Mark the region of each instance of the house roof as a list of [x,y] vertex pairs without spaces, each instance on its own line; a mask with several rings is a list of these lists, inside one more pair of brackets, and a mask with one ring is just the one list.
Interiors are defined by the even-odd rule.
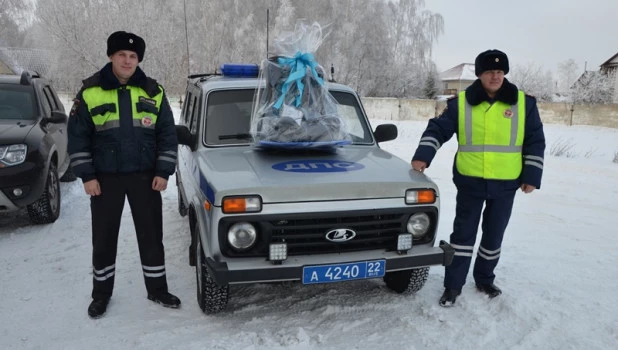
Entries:
[[24,70],[28,70],[35,71],[42,75],[46,75],[49,70],[50,64],[48,50],[27,48],[20,48],[0,47],[0,60],[16,74],[20,74]]
[[470,63],[462,63],[450,69],[445,71],[440,74],[440,79],[443,81],[473,81],[477,79],[475,72],[475,65]]
[[599,66],[603,67],[608,66],[613,66],[618,65],[618,53],[617,53]]

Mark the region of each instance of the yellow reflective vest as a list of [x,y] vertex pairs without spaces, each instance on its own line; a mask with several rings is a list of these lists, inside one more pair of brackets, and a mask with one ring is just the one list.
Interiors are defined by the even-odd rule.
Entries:
[[459,93],[458,104],[458,141],[459,145],[456,157],[456,168],[462,175],[487,179],[508,180],[517,179],[521,174],[523,165],[522,158],[522,149],[525,126],[525,96],[522,91],[518,91],[518,102],[514,105],[510,105],[504,102],[498,101],[491,104],[485,100],[478,105],[472,106],[466,101],[465,92]]
[[[87,105],[94,124],[97,131],[107,130],[119,127],[120,115],[117,89],[105,90],[98,86],[94,86],[84,90],[82,96]],[[131,101],[139,101],[136,103],[132,103],[132,109],[131,113],[134,127],[139,127],[154,130],[163,96],[163,91],[161,88],[159,94],[151,98],[142,88],[133,86],[126,86],[126,89],[130,91],[131,97]]]

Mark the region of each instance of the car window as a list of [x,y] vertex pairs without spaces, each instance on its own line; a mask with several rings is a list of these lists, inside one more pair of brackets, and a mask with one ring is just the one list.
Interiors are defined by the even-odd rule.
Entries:
[[205,132],[206,144],[211,145],[242,144],[250,143],[253,141],[249,134],[254,93],[255,89],[246,89],[244,90],[231,90],[213,91],[208,96],[206,115],[206,128]]
[[337,108],[339,116],[343,119],[348,133],[352,138],[353,143],[357,144],[368,143],[372,143],[372,139],[370,129],[355,95],[347,92],[335,91],[331,91],[331,95],[337,100],[338,104]]
[[[244,144],[251,143],[253,138],[247,136],[250,132],[250,126],[254,93],[255,89],[231,90],[213,91],[208,96],[206,115],[206,145]],[[373,142],[370,129],[355,95],[349,92],[331,91],[332,95],[338,103],[337,108],[338,114],[345,123],[347,132],[351,135],[354,144],[369,144]]]
[[37,109],[35,103],[36,100],[31,86],[25,86],[13,84],[0,84],[0,119],[31,120],[35,119],[37,114]]
[[42,97],[41,95],[41,102],[43,109],[43,116],[45,117],[49,117],[51,116],[51,112],[53,109],[53,107],[47,96],[44,93]]
[[46,85],[43,89],[43,91],[48,102],[51,107],[53,111],[60,111],[64,109],[59,106],[59,103],[55,97],[50,87]]

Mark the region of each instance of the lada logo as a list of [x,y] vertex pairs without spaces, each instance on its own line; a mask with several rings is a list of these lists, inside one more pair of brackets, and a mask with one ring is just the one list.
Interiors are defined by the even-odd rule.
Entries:
[[337,229],[327,232],[325,238],[330,241],[333,242],[339,243],[340,242],[345,242],[355,238],[356,234],[356,232],[350,229]]

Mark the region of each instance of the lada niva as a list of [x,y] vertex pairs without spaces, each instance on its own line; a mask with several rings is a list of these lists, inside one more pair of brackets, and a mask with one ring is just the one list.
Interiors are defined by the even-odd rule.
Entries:
[[255,94],[260,85],[256,65],[256,76],[215,74],[189,76],[184,103],[177,131],[180,143],[177,170],[178,205],[180,214],[189,216],[191,240],[188,262],[196,268],[198,304],[205,313],[216,313],[225,309],[229,299],[229,284],[286,281],[298,281],[307,285],[381,277],[388,287],[399,294],[412,293],[421,289],[428,278],[429,265],[450,265],[455,250],[444,240],[434,247],[439,219],[439,192],[436,184],[423,174],[412,170],[409,163],[380,148],[379,143],[397,138],[397,127],[391,124],[378,125],[373,132],[357,93],[345,85],[327,82],[326,86],[337,102],[338,113],[345,122],[351,143],[327,150],[307,149],[289,150],[256,148],[250,129]]

